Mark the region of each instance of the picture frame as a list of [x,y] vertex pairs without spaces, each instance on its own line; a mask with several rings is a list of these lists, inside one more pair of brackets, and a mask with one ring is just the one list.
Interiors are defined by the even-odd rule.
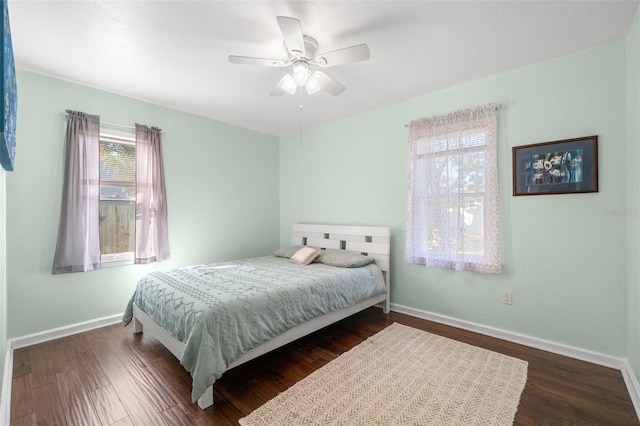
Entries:
[[598,192],[598,135],[590,136],[512,147],[513,171],[513,196],[583,193]]
[[8,0],[2,0],[3,4],[1,10],[2,14],[1,18],[3,25],[3,30],[0,36],[0,68],[2,75],[2,80],[0,82],[0,163],[6,171],[14,171],[16,143],[17,97],[17,89],[15,67],[10,27],[8,5]]

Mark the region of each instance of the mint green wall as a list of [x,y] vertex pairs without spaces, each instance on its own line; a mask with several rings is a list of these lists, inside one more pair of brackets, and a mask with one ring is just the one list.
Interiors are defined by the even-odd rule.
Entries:
[[[209,262],[270,253],[278,246],[279,225],[278,184],[278,140],[274,137],[109,93],[19,70],[17,74],[19,91],[16,170],[6,176],[7,201],[8,337],[15,337],[123,312],[141,274],[154,269]],[[100,115],[103,120],[126,124],[140,123],[157,126],[164,130],[163,145],[168,205],[171,260],[146,266],[136,265],[111,268],[91,272],[51,276],[50,272],[56,243],[63,175],[65,120],[65,108]]]
[[[306,222],[387,225],[392,227],[392,299],[393,303],[616,356],[624,356],[626,352],[626,219],[609,216],[609,211],[626,209],[626,42],[623,40],[420,97],[305,131],[301,142],[298,134],[280,140],[280,245],[288,244],[291,222]],[[407,143],[406,123],[413,119],[437,115],[490,102],[503,104],[499,117],[499,167],[504,273],[496,276],[421,267],[404,263]],[[589,194],[512,197],[511,150],[514,146],[584,136],[596,134],[600,137],[600,193]],[[501,305],[502,290],[513,291],[513,305]]]
[[627,40],[627,159],[628,197],[627,210],[630,214],[625,218],[627,225],[627,272],[627,324],[628,328],[627,345],[627,355],[631,365],[638,379],[640,379],[640,240],[640,171],[637,166],[640,162],[640,13],[637,13],[634,23]]

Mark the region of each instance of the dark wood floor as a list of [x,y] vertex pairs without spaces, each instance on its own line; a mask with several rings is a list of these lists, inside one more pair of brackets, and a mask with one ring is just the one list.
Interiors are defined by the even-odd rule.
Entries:
[[615,370],[396,313],[385,315],[377,308],[371,308],[228,372],[216,383],[214,394],[215,406],[203,411],[190,402],[190,376],[167,350],[149,336],[132,334],[132,328],[115,325],[17,350],[14,354],[11,411],[11,425],[236,425],[238,420],[299,380],[392,323],[397,322],[529,361],[528,378],[515,420],[515,425],[639,425],[638,420],[620,372]]

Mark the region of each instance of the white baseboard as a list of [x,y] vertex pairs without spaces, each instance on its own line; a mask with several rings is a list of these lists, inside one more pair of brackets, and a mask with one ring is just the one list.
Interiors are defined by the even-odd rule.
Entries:
[[595,352],[521,334],[450,317],[408,307],[402,305],[392,304],[391,309],[397,312],[436,322],[485,335],[565,356],[620,370],[622,369],[625,364],[626,360],[608,355]]
[[121,322],[123,314],[116,314],[111,316],[96,319],[80,323],[70,325],[58,328],[11,339],[7,342],[7,346],[16,349],[68,336],[114,324]]
[[420,310],[397,304],[391,304],[391,310],[397,312],[485,335],[565,356],[620,370],[636,412],[636,416],[640,417],[640,385],[628,360],[600,353],[553,342],[505,330],[487,326],[443,315]]
[[622,374],[624,380],[629,393],[637,415],[640,417],[640,385],[633,370],[633,369],[628,360],[625,360],[625,364],[621,370]]

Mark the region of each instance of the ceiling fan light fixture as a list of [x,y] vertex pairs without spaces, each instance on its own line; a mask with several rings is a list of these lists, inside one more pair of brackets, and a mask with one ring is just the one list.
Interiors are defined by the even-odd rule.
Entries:
[[294,80],[294,77],[290,74],[288,74],[284,79],[282,82],[281,87],[284,91],[288,93],[293,95],[296,93],[298,86]]
[[316,78],[312,75],[311,74],[306,85],[306,89],[308,94],[311,95],[319,91],[321,88],[320,84]]
[[310,74],[309,67],[307,63],[303,61],[298,61],[293,64],[293,78],[295,82],[298,86],[305,86],[309,79]]

